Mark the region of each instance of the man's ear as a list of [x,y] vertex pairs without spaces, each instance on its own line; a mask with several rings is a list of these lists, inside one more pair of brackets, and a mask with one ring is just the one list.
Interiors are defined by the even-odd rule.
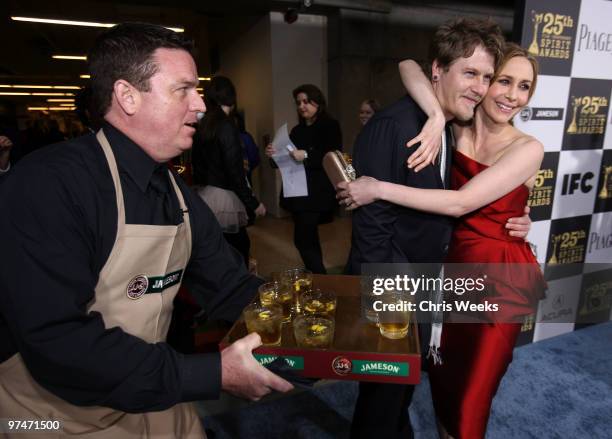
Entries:
[[440,81],[439,80],[442,75],[444,69],[439,64],[437,59],[432,62],[431,76],[431,80],[434,82]]
[[140,92],[131,84],[127,80],[119,79],[114,83],[113,90],[114,97],[118,104],[125,114],[130,116],[134,115],[140,106],[141,99]]

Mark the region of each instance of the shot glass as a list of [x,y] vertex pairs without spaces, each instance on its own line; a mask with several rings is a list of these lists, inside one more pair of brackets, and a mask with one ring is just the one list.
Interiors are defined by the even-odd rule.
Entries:
[[310,315],[319,315],[333,318],[335,315],[337,304],[337,298],[335,294],[331,292],[316,289],[303,293],[301,300],[303,314]]
[[334,319],[322,316],[314,315],[300,315],[295,318],[293,322],[294,334],[296,342],[298,347],[303,348],[326,349],[332,346],[334,337],[335,323]]
[[281,329],[283,317],[282,314],[282,308],[278,305],[274,304],[266,305],[257,302],[247,306],[243,312],[243,314],[248,333],[256,332],[262,338],[262,344],[274,346],[280,345],[281,341]]
[[391,339],[400,339],[406,337],[409,328],[411,313],[408,307],[408,301],[406,295],[393,292],[389,292],[379,296],[381,301],[381,311],[378,311],[378,322],[381,336]]
[[296,314],[301,312],[301,295],[306,292],[311,290],[313,279],[312,272],[304,269],[290,269],[281,273],[280,278],[281,284],[288,285],[293,289],[293,310]]
[[289,322],[291,319],[291,312],[293,304],[293,289],[284,287],[279,282],[269,282],[261,285],[258,290],[261,304],[265,306],[273,304],[281,306],[282,310],[283,323]]

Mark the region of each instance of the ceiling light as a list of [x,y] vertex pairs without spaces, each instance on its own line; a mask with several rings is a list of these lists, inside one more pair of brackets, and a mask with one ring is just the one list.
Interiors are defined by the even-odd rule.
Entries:
[[[70,25],[77,26],[109,28],[115,26],[117,23],[111,23],[89,22],[85,21],[65,20],[51,19],[28,17],[24,17],[14,16],[10,18],[15,21],[31,22],[38,23]],[[184,32],[184,28],[165,27],[175,32]]]
[[72,111],[76,108],[72,107],[28,107],[28,111]]
[[87,57],[82,55],[53,55],[52,57],[53,59],[72,60],[81,60],[86,61],[87,59]]
[[60,103],[59,106],[62,107],[70,107],[74,108],[75,106],[75,104],[73,103]]
[[209,77],[198,77],[198,80],[203,81],[209,81],[212,79]]
[[83,74],[79,76],[80,78],[85,79],[90,79],[91,76],[88,74]]
[[68,93],[42,92],[0,92],[0,95],[7,96],[74,96],[74,93]]
[[51,98],[46,100],[48,101],[46,102],[73,102],[76,100],[73,98]]
[[61,85],[20,85],[22,84],[17,85],[13,85],[1,84],[0,88],[4,88],[27,89],[29,88],[34,89],[71,89],[78,90],[82,87],[77,86]]

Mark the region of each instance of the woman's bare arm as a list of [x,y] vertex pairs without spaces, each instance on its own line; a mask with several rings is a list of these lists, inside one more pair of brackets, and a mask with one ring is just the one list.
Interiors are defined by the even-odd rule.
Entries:
[[339,183],[339,197],[345,199],[349,209],[353,209],[361,205],[370,203],[376,200],[383,200],[396,204],[423,211],[456,217],[464,215],[493,202],[527,181],[538,171],[544,154],[542,144],[532,137],[521,143],[510,148],[495,164],[481,172],[458,190],[419,189],[375,180],[368,177],[363,177],[351,183]]

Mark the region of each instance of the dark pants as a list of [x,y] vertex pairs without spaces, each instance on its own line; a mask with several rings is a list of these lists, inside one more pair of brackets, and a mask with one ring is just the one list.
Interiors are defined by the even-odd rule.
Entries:
[[350,435],[350,439],[370,439],[376,437],[392,439],[410,439],[414,437],[409,418],[408,408],[412,400],[414,386],[410,385],[374,383],[366,382],[359,382],[359,393],[352,422]]
[[245,262],[248,271],[249,264],[250,244],[250,240],[247,232],[246,227],[240,227],[238,233],[224,233],[224,236],[227,242],[238,251],[242,256]]
[[[414,390],[414,386],[408,385],[359,382],[359,391],[351,428],[351,439],[371,438],[375,435],[380,437],[410,439],[414,437],[409,417],[408,410],[411,403]],[[421,368],[423,372],[428,370],[427,354],[431,332],[431,323],[426,323],[418,324],[421,355]],[[423,316],[423,312],[418,320],[427,322],[427,317]]]
[[322,253],[318,230],[318,226],[327,213],[319,212],[301,212],[293,214],[294,226],[294,243],[300,254],[306,269],[315,274],[327,274],[326,270],[323,264]]

